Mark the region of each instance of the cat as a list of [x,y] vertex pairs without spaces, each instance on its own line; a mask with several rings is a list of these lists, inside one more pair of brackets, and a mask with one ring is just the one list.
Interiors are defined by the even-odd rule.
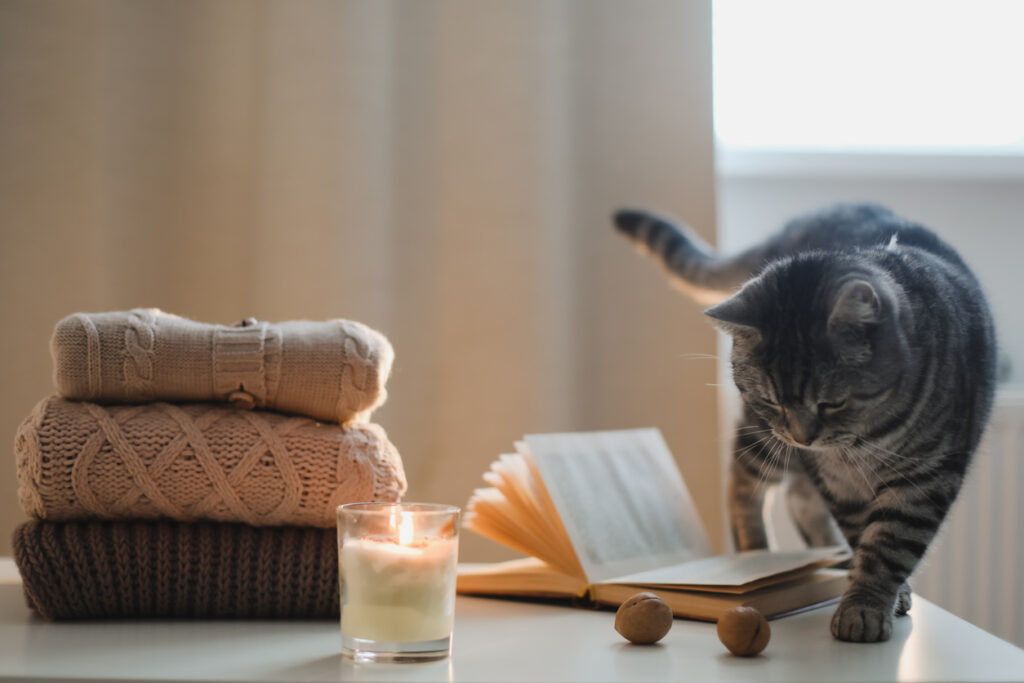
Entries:
[[839,640],[860,642],[885,641],[891,636],[893,618],[909,611],[911,594],[907,580],[923,556],[959,490],[990,414],[996,383],[996,344],[993,320],[978,281],[955,250],[930,231],[876,204],[853,203],[830,206],[796,218],[765,242],[733,256],[716,255],[691,229],[645,211],[623,210],[613,216],[618,230],[665,266],[674,282],[703,303],[719,302],[704,311],[714,324],[732,337],[732,375],[744,404],[744,417],[738,431],[728,493],[734,539],[739,550],[767,547],[762,512],[765,484],[780,481],[786,469],[788,505],[798,529],[811,546],[846,540],[853,551],[849,584],[831,621],[831,634]]

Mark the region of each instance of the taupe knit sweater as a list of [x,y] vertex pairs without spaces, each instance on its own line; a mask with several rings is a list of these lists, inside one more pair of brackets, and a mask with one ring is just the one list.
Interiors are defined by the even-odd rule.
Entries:
[[98,518],[241,522],[253,525],[300,525],[335,527],[337,505],[350,502],[398,500],[407,488],[401,459],[382,428],[373,424],[348,426],[317,423],[311,419],[211,404],[153,404],[104,406],[52,397],[43,400],[20,426],[15,441],[20,503],[28,515],[52,521]]
[[58,523],[30,521],[16,528],[13,539],[15,561],[21,574],[29,606],[48,619],[167,617],[215,618],[335,618],[340,614],[336,535],[333,529],[281,527],[259,529],[237,524],[150,522],[92,522]]
[[385,386],[395,354],[386,337],[359,322],[345,320],[284,322],[275,324],[248,319],[233,326],[200,323],[153,309],[136,309],[128,311],[70,315],[57,323],[51,342],[55,381],[60,395],[69,399],[108,403],[231,401],[236,405],[310,416],[316,419],[342,423],[367,421],[371,412],[386,400]]

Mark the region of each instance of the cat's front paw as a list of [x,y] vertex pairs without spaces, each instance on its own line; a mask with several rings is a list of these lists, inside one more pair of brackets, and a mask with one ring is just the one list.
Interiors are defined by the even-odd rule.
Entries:
[[833,616],[831,627],[832,635],[839,640],[854,642],[876,642],[889,640],[891,635],[892,625],[892,608],[883,609],[875,605],[856,600],[848,600],[844,598]]

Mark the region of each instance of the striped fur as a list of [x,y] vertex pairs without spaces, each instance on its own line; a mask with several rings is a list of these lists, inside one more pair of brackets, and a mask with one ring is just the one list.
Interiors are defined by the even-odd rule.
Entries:
[[831,623],[834,637],[847,641],[876,641],[889,639],[893,615],[904,615],[911,605],[907,579],[922,557],[955,498],[980,439],[992,405],[996,370],[995,336],[991,316],[977,281],[955,251],[931,232],[873,204],[838,205],[791,221],[777,237],[734,258],[719,257],[666,220],[636,210],[616,214],[618,229],[643,245],[676,276],[698,287],[718,291],[743,287],[705,312],[733,338],[733,376],[745,404],[745,419],[738,432],[729,494],[735,538],[740,549],[766,546],[761,510],[766,482],[789,481],[787,498],[797,526],[811,544],[828,543],[837,538],[827,510],[854,551],[850,584]]

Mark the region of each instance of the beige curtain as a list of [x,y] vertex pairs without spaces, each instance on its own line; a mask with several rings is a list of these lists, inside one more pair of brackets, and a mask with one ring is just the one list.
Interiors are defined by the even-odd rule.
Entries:
[[[723,540],[713,360],[689,360],[688,354],[714,352],[714,335],[695,306],[672,293],[659,273],[612,233],[608,213],[620,204],[655,206],[686,218],[710,240],[715,235],[710,84],[710,0],[617,2],[497,1],[436,2],[192,1],[59,2],[6,0],[0,4],[0,242],[3,321],[0,431],[12,439],[16,424],[52,387],[47,342],[55,320],[69,313],[151,305],[207,321],[349,317],[388,334],[398,352],[387,405],[376,416],[404,455],[412,499],[464,503],[490,461],[526,432],[658,425],[678,458],[716,548]],[[16,505],[13,461],[0,469],[0,533],[5,538],[23,515]],[[486,542],[466,538],[464,559],[502,557]]]

